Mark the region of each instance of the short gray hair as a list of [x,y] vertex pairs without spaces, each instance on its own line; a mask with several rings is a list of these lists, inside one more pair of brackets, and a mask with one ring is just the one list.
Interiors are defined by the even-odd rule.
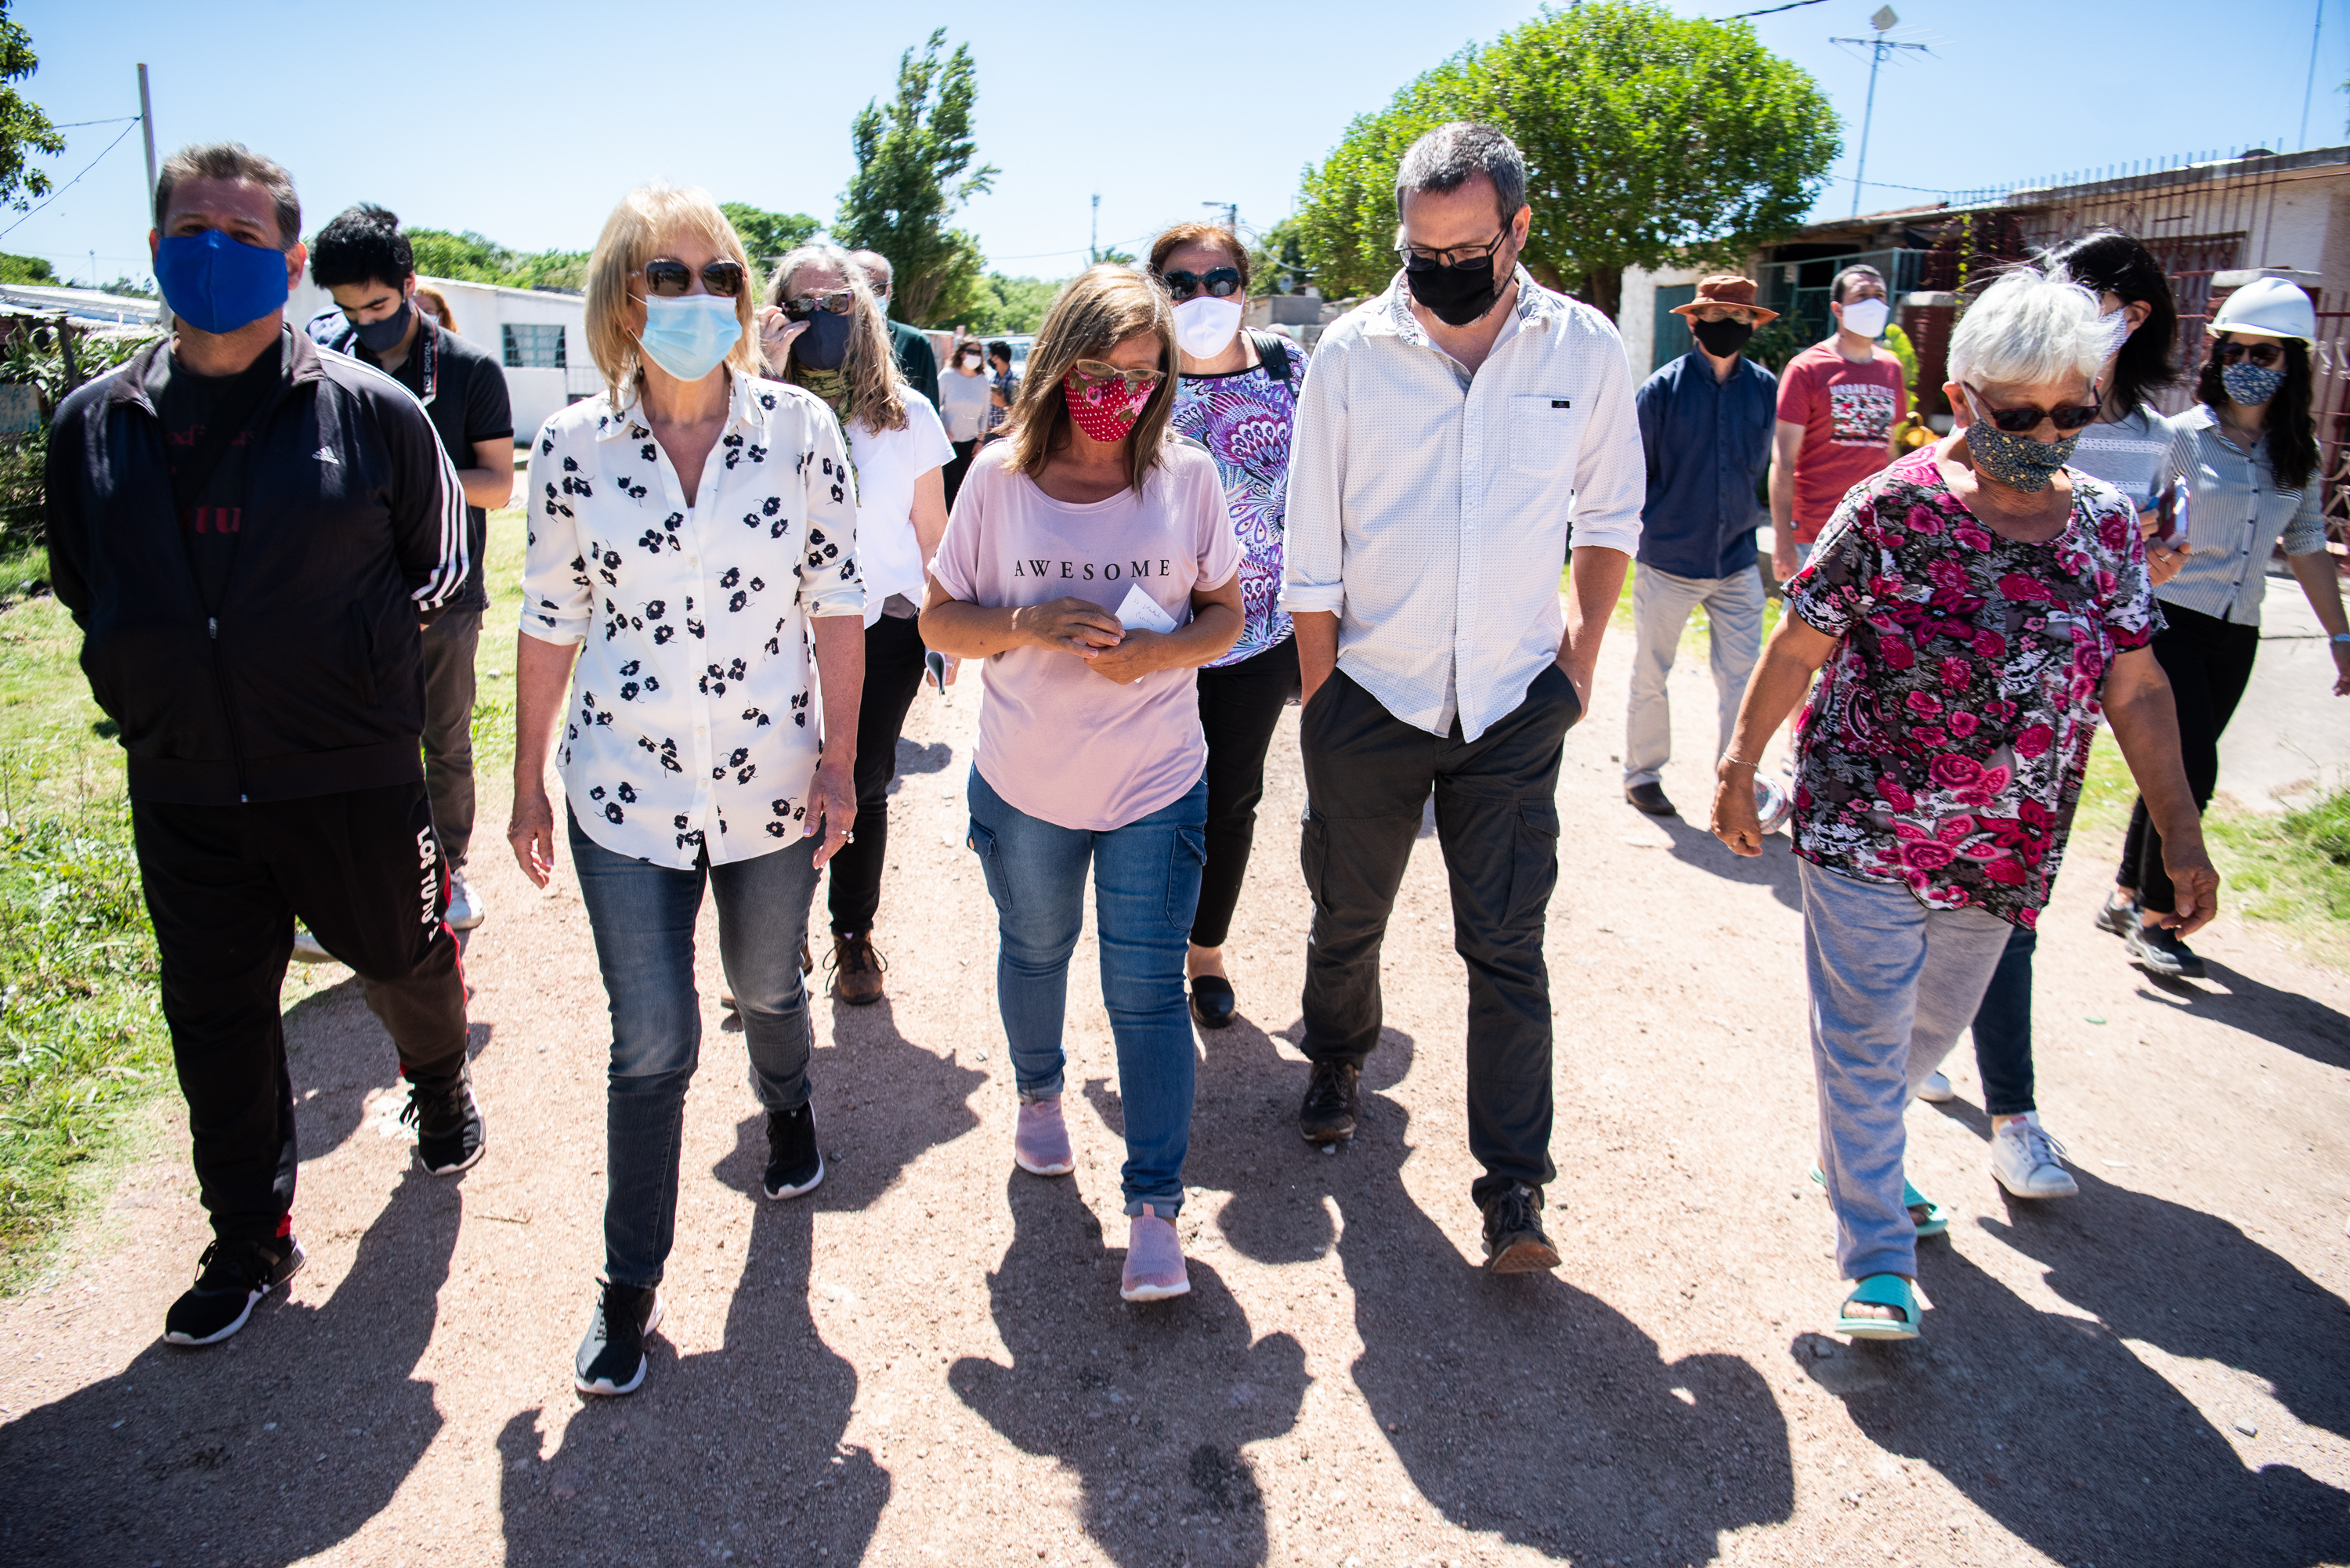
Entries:
[[164,229],[175,188],[186,180],[209,179],[230,182],[251,182],[270,195],[284,249],[292,246],[300,239],[301,206],[291,177],[282,166],[236,142],[224,141],[184,147],[166,159],[158,174],[153,195],[154,222],[158,232]]
[[[866,273],[868,281],[879,284],[894,282],[894,266],[889,258],[871,249],[859,249],[848,254],[847,258]],[[879,264],[878,269],[873,265],[875,262]]]
[[2030,267],[2017,267],[1998,277],[1965,312],[1950,339],[1947,359],[1951,379],[1975,387],[2045,385],[2074,376],[2094,381],[2106,355],[2107,334],[2100,328],[2098,296],[2067,277],[2052,277]]
[[1396,176],[1396,201],[1399,218],[1407,197],[1414,193],[1449,193],[1481,173],[1489,179],[1496,190],[1500,216],[1506,223],[1525,202],[1526,168],[1523,153],[1507,135],[1493,127],[1476,122],[1453,121],[1423,133],[1405,152]]

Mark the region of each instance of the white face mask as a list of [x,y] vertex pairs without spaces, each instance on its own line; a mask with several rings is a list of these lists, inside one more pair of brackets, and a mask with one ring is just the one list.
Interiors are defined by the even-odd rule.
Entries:
[[2109,336],[2102,353],[2108,359],[2119,351],[2134,330],[2124,309],[2117,309],[2100,317],[2099,325]]
[[1244,310],[1241,301],[1232,298],[1220,298],[1202,294],[1172,307],[1178,345],[1183,354],[1194,359],[1209,359],[1222,352],[1231,343],[1240,326]]
[[1844,329],[1853,332],[1874,340],[1883,333],[1889,318],[1889,306],[1882,297],[1852,300],[1842,306],[1842,323]]

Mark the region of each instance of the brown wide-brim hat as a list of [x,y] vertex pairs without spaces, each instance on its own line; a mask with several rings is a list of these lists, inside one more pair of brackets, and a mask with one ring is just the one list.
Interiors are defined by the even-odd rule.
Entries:
[[1735,273],[1706,275],[1698,282],[1696,297],[1688,304],[1674,307],[1672,313],[1687,316],[1707,306],[1738,306],[1752,311],[1756,318],[1754,325],[1762,326],[1776,318],[1779,313],[1755,304],[1757,286],[1753,281]]

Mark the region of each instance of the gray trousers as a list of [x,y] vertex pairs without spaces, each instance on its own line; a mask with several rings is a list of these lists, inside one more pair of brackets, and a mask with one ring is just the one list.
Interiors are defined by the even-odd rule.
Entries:
[[1983,909],[1929,909],[1904,886],[1852,878],[1799,861],[1812,1043],[1820,1112],[1819,1160],[1836,1221],[1838,1271],[1853,1280],[1884,1272],[1916,1277],[1914,1223],[1903,1203],[1906,1108],[1925,1079],[1936,1071],[1978,1009],[2013,927]]
[[483,611],[452,608],[425,628],[421,636],[425,688],[424,766],[432,820],[451,871],[464,869],[475,819],[475,795],[471,728],[476,695],[475,660]]
[[1716,578],[1684,578],[1642,564],[1635,571],[1633,592],[1635,641],[1624,763],[1626,787],[1659,782],[1670,754],[1671,730],[1667,681],[1692,608],[1702,605],[1709,618],[1711,663],[1718,697],[1717,755],[1728,748],[1737,713],[1761,653],[1765,597],[1759,568]]

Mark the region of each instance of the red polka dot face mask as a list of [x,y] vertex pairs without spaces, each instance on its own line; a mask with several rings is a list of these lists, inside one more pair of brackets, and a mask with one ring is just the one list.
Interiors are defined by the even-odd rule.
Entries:
[[1157,387],[1162,372],[1154,369],[1123,371],[1099,361],[1081,361],[1064,380],[1064,396],[1072,419],[1085,434],[1097,441],[1110,444],[1128,436]]

